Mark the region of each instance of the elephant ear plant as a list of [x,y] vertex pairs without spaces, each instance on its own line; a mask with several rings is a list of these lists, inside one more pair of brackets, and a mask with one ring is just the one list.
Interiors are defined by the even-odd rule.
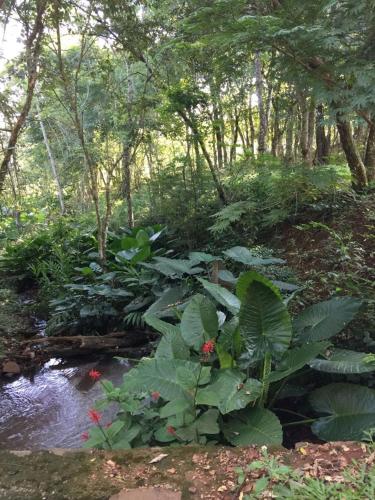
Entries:
[[[375,370],[375,356],[331,347],[330,338],[339,333],[355,315],[361,304],[354,298],[334,298],[308,308],[292,320],[278,288],[263,276],[254,272],[246,272],[237,280],[236,295],[219,285],[198,278],[206,294],[197,294],[189,301],[177,325],[167,322],[150,314],[145,315],[145,321],[162,335],[153,358],[143,358],[124,378],[123,384],[116,389],[110,382],[103,382],[106,398],[99,404],[98,409],[115,402],[119,407],[116,420],[107,431],[93,427],[85,446],[123,448],[170,443],[229,443],[233,445],[267,444],[280,445],[283,440],[283,427],[273,407],[287,387],[286,382],[301,369],[315,370],[337,374],[363,373]],[[312,431],[322,440],[338,440],[361,439],[364,433],[375,426],[375,390],[341,381],[314,390],[309,396],[310,414],[302,423],[312,423]]]

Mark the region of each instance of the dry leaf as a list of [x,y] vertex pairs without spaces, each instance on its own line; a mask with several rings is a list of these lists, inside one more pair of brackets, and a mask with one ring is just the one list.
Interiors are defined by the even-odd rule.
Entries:
[[162,460],[168,456],[168,454],[164,454],[162,453],[158,455],[149,462],[149,464],[152,464],[160,462]]

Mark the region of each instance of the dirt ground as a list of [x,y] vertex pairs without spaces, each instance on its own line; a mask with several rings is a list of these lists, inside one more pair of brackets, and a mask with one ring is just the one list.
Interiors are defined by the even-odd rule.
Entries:
[[[165,488],[171,491],[180,491],[182,499],[203,499],[232,500],[241,498],[244,493],[251,492],[256,480],[266,473],[261,468],[247,474],[245,483],[238,487],[236,468],[245,466],[261,458],[265,451],[257,447],[238,448],[185,446],[134,450],[117,452],[54,450],[33,453],[23,452],[0,452],[0,499],[9,500],[86,500],[106,500],[119,491],[150,486]],[[345,478],[342,474],[344,468],[357,467],[360,463],[367,467],[373,467],[375,463],[375,454],[368,450],[365,445],[358,443],[333,443],[321,445],[299,443],[294,450],[279,449],[267,452],[281,464],[289,465],[307,477],[320,478],[327,482],[346,482]]]

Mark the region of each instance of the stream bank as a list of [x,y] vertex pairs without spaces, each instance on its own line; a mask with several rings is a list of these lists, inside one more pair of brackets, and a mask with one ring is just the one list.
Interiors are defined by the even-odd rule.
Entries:
[[[370,498],[371,483],[375,489],[374,472],[375,453],[363,444],[346,442],[320,445],[299,443],[294,450],[266,450],[255,446],[243,448],[184,446],[110,452],[90,451],[53,450],[42,452],[0,452],[0,462],[2,470],[0,477],[0,500],[19,500],[24,497],[33,500],[107,500],[122,490],[121,499],[166,498],[155,494],[155,488],[165,492],[176,492],[175,497],[184,500],[194,499],[236,500],[253,491],[259,478],[270,476],[269,461],[275,459],[273,470],[278,469],[276,464],[289,467],[288,473],[270,480],[267,497],[257,496],[253,498],[275,498],[270,491],[279,482],[284,488],[298,484],[313,479],[319,479],[323,486],[334,488],[336,493],[329,496],[322,495],[318,498],[349,498],[341,495],[341,490],[346,488],[351,498]],[[236,468],[245,468],[256,461],[261,461],[262,465],[248,474],[243,484],[238,485]],[[303,485],[300,489],[300,496],[287,497],[301,499],[318,497],[309,495]],[[154,496],[145,496],[150,487],[153,487]],[[295,472],[300,478],[298,483],[291,477]]]

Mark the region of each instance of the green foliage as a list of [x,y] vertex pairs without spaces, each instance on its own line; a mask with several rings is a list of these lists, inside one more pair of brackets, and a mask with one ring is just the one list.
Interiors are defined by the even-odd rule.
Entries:
[[[145,315],[145,321],[163,335],[153,358],[145,358],[127,374],[122,385],[116,389],[104,385],[107,405],[117,401],[120,410],[116,421],[128,422],[129,431],[120,431],[127,446],[139,446],[143,444],[227,442],[236,445],[265,444],[281,444],[283,439],[283,422],[273,410],[273,403],[289,377],[309,364],[322,363],[320,355],[325,355],[330,343],[312,341],[292,331],[292,322],[280,292],[269,280],[251,270],[241,275],[237,285],[237,298],[241,308],[234,310],[232,297],[224,296],[218,285],[214,286],[204,279],[197,278],[220,306],[218,312],[211,300],[201,294],[194,295],[185,307],[179,324],[172,324],[150,314]],[[375,425],[372,405],[373,389],[342,383],[328,385],[312,392],[310,399],[313,410],[319,415],[313,422],[312,430],[320,437],[326,439],[359,439]],[[358,309],[356,300],[346,297],[346,308],[336,308],[337,300],[331,299],[331,307],[323,303],[324,318],[334,334],[353,318]],[[354,361],[375,370],[372,357],[357,353]],[[335,372],[346,374],[348,370],[346,363],[335,363]],[[135,436],[130,431],[135,425],[141,429]],[[107,446],[103,441],[95,446]],[[331,417],[319,416],[329,413]],[[329,331],[325,337],[332,337]]]

